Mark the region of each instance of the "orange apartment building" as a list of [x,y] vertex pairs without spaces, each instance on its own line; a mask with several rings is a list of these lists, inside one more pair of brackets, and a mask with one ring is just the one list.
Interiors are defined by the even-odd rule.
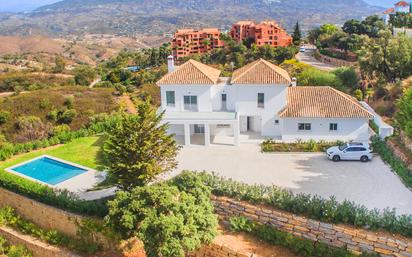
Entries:
[[252,38],[257,46],[261,46],[266,44],[273,46],[288,46],[292,44],[292,37],[279,25],[274,21],[264,21],[258,24],[253,21],[239,21],[233,25],[230,34],[233,39],[237,42],[241,42],[243,40],[248,38]]
[[[216,28],[210,28],[206,29],[199,30],[187,29],[183,29],[179,30],[175,33],[171,44],[172,48],[173,55],[176,61],[180,58],[195,54],[202,54],[216,48],[222,48],[224,44],[220,39],[220,31]],[[204,44],[206,40],[208,43]]]

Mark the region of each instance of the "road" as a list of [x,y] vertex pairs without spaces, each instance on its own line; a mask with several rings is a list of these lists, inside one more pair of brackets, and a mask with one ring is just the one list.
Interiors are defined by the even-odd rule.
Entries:
[[296,59],[301,62],[305,63],[314,67],[321,70],[327,71],[331,71],[337,68],[339,68],[338,67],[331,64],[324,63],[317,60],[315,58],[311,52],[300,52],[296,55]]

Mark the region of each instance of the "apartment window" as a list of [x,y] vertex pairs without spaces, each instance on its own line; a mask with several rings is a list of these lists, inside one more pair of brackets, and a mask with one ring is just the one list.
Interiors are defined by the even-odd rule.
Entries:
[[184,96],[184,110],[192,111],[196,111],[198,110],[197,101],[197,96]]
[[166,102],[167,106],[175,106],[175,92],[173,91],[166,91]]
[[298,130],[301,131],[311,131],[311,123],[298,123]]
[[258,93],[257,98],[258,108],[264,108],[264,101],[265,101],[264,97],[264,93]]
[[330,123],[329,126],[329,130],[332,131],[337,131],[338,129],[338,124],[336,123]]
[[279,120],[277,119],[275,119],[274,123],[275,125],[279,125]]

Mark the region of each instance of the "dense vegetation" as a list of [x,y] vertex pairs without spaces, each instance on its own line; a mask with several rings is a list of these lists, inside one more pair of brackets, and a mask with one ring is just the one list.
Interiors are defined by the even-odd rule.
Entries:
[[0,99],[0,134],[4,135],[6,140],[12,142],[21,143],[36,140],[46,139],[53,135],[60,130],[77,130],[83,127],[89,123],[92,116],[101,113],[108,113],[115,110],[117,106],[112,95],[113,90],[109,89],[90,89],[82,87],[58,87],[60,88],[45,89],[2,99]]
[[164,183],[149,186],[137,187],[128,192],[124,191],[118,193],[115,200],[109,202],[109,213],[106,219],[107,223],[116,230],[120,232],[126,239],[137,235],[144,243],[147,256],[152,257],[162,256],[179,257],[183,257],[187,251],[192,251],[197,249],[204,243],[210,243],[216,235],[217,223],[217,217],[213,212],[213,206],[210,200],[211,193],[209,188],[203,184],[199,177],[188,174],[183,179],[187,182],[183,184],[176,183],[171,185]]
[[[412,215],[405,215],[397,216],[395,210],[386,209],[382,211],[375,209],[369,211],[366,207],[347,200],[339,202],[333,197],[326,199],[316,196],[305,194],[295,194],[289,191],[275,186],[251,185],[226,179],[221,177],[204,172],[197,174],[206,185],[210,186],[213,194],[225,196],[247,201],[253,204],[266,204],[275,208],[296,214],[305,216],[313,219],[330,223],[339,223],[348,224],[373,230],[383,230],[404,235],[410,237],[412,236]],[[186,183],[182,179],[180,183]]]
[[49,88],[61,86],[69,86],[75,84],[74,79],[70,77],[63,77],[52,74],[35,73],[25,72],[16,72],[18,71],[0,74],[0,92],[7,92],[11,91],[18,92],[30,90],[29,91],[45,88]]
[[265,225],[254,222],[242,216],[234,216],[229,220],[230,226],[233,231],[250,233],[259,239],[274,245],[282,246],[289,249],[300,256],[305,257],[357,257],[355,256],[364,257],[380,257],[376,254],[362,253],[361,255],[357,255],[346,249],[345,247],[341,248],[332,247],[320,242],[314,242],[308,239],[300,238],[292,235],[292,234],[275,229],[269,225]]

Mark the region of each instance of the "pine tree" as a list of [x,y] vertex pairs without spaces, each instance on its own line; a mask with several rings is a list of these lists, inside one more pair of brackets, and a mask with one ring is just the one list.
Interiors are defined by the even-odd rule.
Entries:
[[179,147],[171,135],[167,133],[168,124],[160,124],[163,115],[157,113],[156,108],[150,105],[150,99],[148,99],[137,106],[138,115],[123,113],[120,121],[116,123],[111,131],[107,134],[103,149],[106,160],[106,167],[112,180],[119,188],[127,190],[137,186],[142,186],[152,181],[159,175],[167,171],[173,170],[177,165],[176,157]]
[[300,28],[299,22],[296,22],[296,23],[293,34],[292,33],[293,42],[295,45],[299,45],[301,41],[302,35]]

